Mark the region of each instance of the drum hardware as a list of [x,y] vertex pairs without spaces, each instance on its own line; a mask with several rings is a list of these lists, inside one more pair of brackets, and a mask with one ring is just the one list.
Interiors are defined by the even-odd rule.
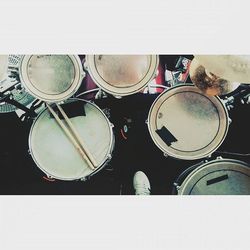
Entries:
[[235,106],[233,105],[236,100],[239,99],[242,104],[248,104],[248,102],[250,94],[250,87],[242,89],[241,90],[234,94],[230,96],[225,98],[223,101],[226,106],[229,110],[233,108]]
[[96,88],[94,89],[88,90],[78,94],[78,95],[75,96],[78,98],[81,96],[94,92],[99,92],[100,90],[100,88]]
[[[109,163],[108,165],[105,169],[105,171],[109,171],[110,172],[114,171],[113,165],[112,167]],[[109,159],[111,159],[112,156],[110,155]]]
[[150,87],[161,88],[165,89],[166,90],[170,88],[170,87],[164,85],[158,84],[150,84],[149,82],[150,86]]
[[51,108],[49,104],[47,103],[46,105],[49,110],[56,120],[58,124],[65,133],[70,140],[73,144],[82,157],[88,164],[88,165],[91,169],[95,169],[96,165],[97,165],[95,161],[89,152],[83,144],[83,143],[78,133],[69,119],[66,114],[60,106],[61,105],[56,104],[56,106],[62,115],[65,120],[66,124],[67,124],[68,128],[67,128],[57,115],[55,111]]
[[14,88],[16,89],[20,89],[20,83],[17,84],[16,82],[10,82],[4,81],[6,82],[2,81],[2,83],[4,82],[4,84],[0,86],[0,90],[3,95],[5,92],[13,90]]
[[173,184],[173,188],[174,186],[172,193],[173,194],[177,194],[177,193],[180,189],[181,187],[180,182],[180,178],[184,176],[187,176],[190,171],[190,169],[193,170],[200,166],[201,164],[206,163],[209,161],[207,160],[202,160],[201,162],[194,164],[196,165],[191,166],[183,171],[179,177],[177,178]]
[[35,117],[37,114],[34,112],[35,111],[28,108],[24,105],[20,103],[15,100],[14,99],[12,93],[8,91],[7,94],[3,95],[4,94],[0,93],[0,103],[10,104],[14,106],[19,109],[23,110],[25,112],[31,117]]
[[102,89],[98,88],[96,88],[94,89],[88,90],[83,92],[76,95],[76,98],[79,98],[81,96],[92,93],[93,92],[97,92],[95,96],[95,99],[99,99],[106,98],[108,97],[107,93],[105,93]]
[[250,94],[247,95],[241,99],[241,103],[244,104],[250,104]]
[[123,186],[124,185],[120,184],[119,195],[122,195]]
[[44,104],[44,102],[40,100],[36,99],[32,104],[29,109],[33,114],[34,115],[30,115],[30,112],[26,112],[20,115],[20,120],[24,122],[29,120],[30,119],[34,120],[37,115],[40,111],[40,110]]
[[[108,96],[106,92],[105,92],[101,89],[98,89],[100,90],[96,93],[95,98],[96,99],[100,99],[109,97]],[[117,98],[121,98],[116,96],[115,96]]]
[[238,156],[242,157],[246,157],[250,156],[250,153],[240,153],[234,152],[220,151],[215,151],[215,153],[218,153],[223,155],[223,154],[227,155]]
[[51,182],[55,182],[55,179],[50,176],[51,177],[47,176],[43,176],[42,178],[47,181]]

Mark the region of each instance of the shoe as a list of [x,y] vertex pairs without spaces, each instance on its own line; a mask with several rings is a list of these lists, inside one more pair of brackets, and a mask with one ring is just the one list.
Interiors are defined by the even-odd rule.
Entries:
[[135,190],[135,194],[138,195],[150,195],[150,183],[146,175],[141,171],[139,171],[135,173],[133,180],[133,185]]

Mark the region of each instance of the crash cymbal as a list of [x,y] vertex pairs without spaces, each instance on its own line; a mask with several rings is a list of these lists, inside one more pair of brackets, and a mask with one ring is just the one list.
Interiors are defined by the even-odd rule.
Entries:
[[204,93],[211,96],[218,95],[225,95],[233,91],[237,88],[239,87],[240,83],[236,82],[231,82],[224,79],[210,72],[202,65],[200,63],[195,57],[192,61],[189,69],[190,77],[195,86],[196,86]]
[[202,65],[209,71],[218,76],[232,82],[249,83],[250,83],[250,55],[195,55],[195,57],[199,62]]

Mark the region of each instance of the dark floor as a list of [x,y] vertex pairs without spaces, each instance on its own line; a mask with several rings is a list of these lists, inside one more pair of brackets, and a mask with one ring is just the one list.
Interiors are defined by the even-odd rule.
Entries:
[[[1,169],[0,194],[64,194],[68,195],[72,194],[101,195],[113,195],[122,194],[127,195],[134,194],[133,186],[132,182],[134,173],[138,170],[144,171],[147,175],[151,183],[152,190],[152,194],[171,194],[174,180],[187,168],[202,160],[190,161],[178,160],[168,157],[164,157],[162,152],[155,146],[149,134],[147,126],[145,122],[151,105],[157,95],[149,95],[137,94],[120,99],[116,99],[110,96],[109,98],[96,101],[97,105],[110,110],[110,120],[115,125],[114,130],[116,140],[111,162],[105,168],[85,182],[81,181],[49,181],[44,178],[45,176],[35,164],[28,152],[28,136],[31,122],[21,122],[16,113],[0,114],[1,129],[0,138],[0,161]],[[237,152],[241,154],[245,154],[250,152],[249,147],[250,109],[250,105],[242,104],[236,100],[235,107],[229,113],[232,120],[227,137],[218,150],[218,151]],[[211,157],[221,156],[225,158],[230,158],[242,160],[249,163],[250,156],[239,156],[216,152]],[[130,127],[126,135],[127,139],[123,138],[120,132],[125,123]]]

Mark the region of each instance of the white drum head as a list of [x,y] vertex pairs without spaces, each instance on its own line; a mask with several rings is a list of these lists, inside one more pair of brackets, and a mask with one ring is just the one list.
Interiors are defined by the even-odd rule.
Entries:
[[111,125],[102,111],[95,105],[82,100],[69,99],[66,104],[61,106],[69,117],[75,128],[80,135],[86,146],[97,162],[98,166],[95,170],[90,169],[79,153],[46,108],[43,112],[41,112],[35,121],[31,129],[29,137],[29,145],[31,154],[38,167],[49,176],[57,179],[66,180],[73,180],[80,179],[93,174],[102,168],[110,158],[110,155],[113,148],[113,134]]
[[149,131],[154,142],[165,154],[180,159],[192,160],[205,157],[209,155],[217,149],[223,141],[228,131],[228,116],[227,111],[222,102],[218,97],[212,96],[205,96],[197,87],[190,85],[178,85],[162,93],[154,102],[149,112],[148,123]]
[[158,56],[154,55],[86,55],[86,66],[89,73],[96,84],[105,91],[113,95],[122,96],[133,94],[139,91],[147,85],[152,79],[156,77],[158,66],[159,60]]
[[72,55],[27,55],[22,58],[20,69],[20,75],[21,81],[27,90],[35,97],[42,100],[50,102],[56,102],[64,100],[72,96],[78,89],[84,76],[81,62],[78,56]]
[[250,195],[250,170],[249,165],[243,162],[235,160],[227,159],[221,160],[215,160],[211,162],[202,165],[190,173],[184,181],[178,191],[178,194],[185,195]]

